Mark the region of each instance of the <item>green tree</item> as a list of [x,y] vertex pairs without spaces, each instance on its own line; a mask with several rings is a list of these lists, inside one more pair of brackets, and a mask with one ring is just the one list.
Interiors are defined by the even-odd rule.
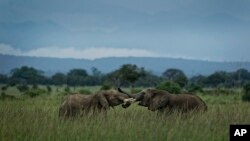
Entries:
[[208,76],[205,81],[206,86],[215,87],[222,86],[226,86],[224,85],[228,82],[226,81],[229,81],[229,76],[227,72],[223,71],[218,71]]
[[85,85],[85,81],[88,76],[87,71],[83,69],[72,69],[67,75],[67,84],[70,86],[83,86]]
[[130,83],[131,89],[131,91],[134,87],[135,82],[141,77],[145,76],[145,72],[144,68],[139,68],[135,65],[129,64],[126,64],[122,65],[120,69],[119,68],[118,72],[120,75],[122,80],[124,80]]
[[145,71],[145,73],[144,77],[141,77],[136,81],[135,86],[151,87],[155,87],[161,83],[164,79],[162,77],[155,75],[151,72]]
[[92,74],[93,75],[89,75],[86,79],[86,84],[89,85],[93,85],[91,86],[96,85],[101,85],[103,80],[103,76],[101,72],[101,70],[100,72],[97,68],[93,67],[91,68]]
[[46,78],[47,77],[43,76],[43,72],[32,67],[22,66],[21,68],[17,68],[12,70],[11,71],[10,83],[19,84],[23,84],[25,83],[34,85],[35,84],[42,83],[46,82]]
[[97,77],[101,77],[102,74],[101,71],[94,67],[91,68],[92,74],[93,76]]
[[61,85],[66,84],[67,78],[67,76],[65,74],[61,73],[57,72],[59,73],[54,74],[51,78],[53,84],[57,85]]
[[242,86],[250,80],[250,74],[248,70],[242,68],[240,69],[239,69],[235,72],[234,72],[231,74],[232,80],[236,86]]
[[182,87],[186,86],[188,82],[188,79],[182,70],[173,68],[169,68],[171,69],[167,69],[164,73],[163,71],[163,75],[162,73],[163,77],[170,81],[173,81],[177,83]]
[[114,87],[116,88],[120,86],[121,82],[121,73],[120,75],[119,70],[114,70],[116,71],[113,71],[107,74],[104,79],[107,80],[103,83],[110,84]]
[[199,86],[204,86],[205,80],[206,80],[206,76],[200,75],[195,75],[197,76],[193,76],[190,80],[191,83]]

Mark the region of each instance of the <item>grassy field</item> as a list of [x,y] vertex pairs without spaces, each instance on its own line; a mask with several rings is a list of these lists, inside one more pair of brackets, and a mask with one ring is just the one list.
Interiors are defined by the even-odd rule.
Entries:
[[[60,93],[64,90],[60,88],[53,87],[51,94],[46,94],[34,98],[22,97],[16,89],[11,87],[4,93],[11,95],[15,95],[21,99],[15,100],[0,100],[0,141],[12,141],[16,140],[25,141],[25,140],[32,141],[38,140],[42,141],[59,140],[57,141],[70,140],[75,140],[98,141],[102,140],[115,141],[126,141],[130,140],[133,141],[137,140],[142,141],[167,141],[220,141],[229,140],[229,124],[250,124],[250,103],[241,102],[241,91],[239,90],[232,91],[231,94],[198,94],[208,103],[208,111],[204,113],[191,113],[183,115],[176,113],[167,116],[159,115],[155,112],[148,111],[146,108],[138,106],[135,102],[131,107],[124,109],[119,106],[109,110],[106,116],[101,114],[94,116],[86,116],[69,120],[63,121],[58,118],[58,109],[63,97]],[[88,87],[92,92],[97,91],[100,87]],[[77,90],[82,88],[76,88]]]

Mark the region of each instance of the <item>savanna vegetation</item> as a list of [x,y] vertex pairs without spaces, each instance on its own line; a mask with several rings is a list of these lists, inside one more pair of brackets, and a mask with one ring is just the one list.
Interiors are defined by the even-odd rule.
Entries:
[[106,74],[103,73],[93,66],[91,72],[88,72],[84,69],[71,69],[68,73],[64,73],[58,72],[51,76],[46,76],[42,70],[38,70],[34,68],[25,66],[18,68],[13,69],[9,74],[0,74],[0,84],[5,84],[9,86],[24,85],[55,85],[59,86],[63,85],[67,85],[71,87],[82,86],[95,86],[102,85],[106,87],[116,87],[121,86],[132,87],[153,87],[157,86],[164,81],[170,81],[176,83],[179,87],[187,89],[190,87],[195,87],[224,88],[222,87],[231,88],[236,88],[243,87],[246,83],[250,81],[250,72],[247,70],[242,68],[233,72],[218,71],[206,76],[200,75],[190,76],[188,78],[182,70],[173,68],[169,68],[164,71],[161,76],[156,75],[149,71],[132,64],[124,64],[118,69]]
[[[135,140],[154,140],[193,141],[197,140],[208,141],[220,141],[229,140],[229,124],[250,124],[250,118],[249,100],[250,94],[250,83],[248,83],[250,74],[247,70],[241,69],[234,72],[216,72],[208,76],[204,76],[200,75],[189,78],[180,70],[176,69],[167,69],[162,76],[157,76],[145,70],[134,65],[127,64],[116,70],[108,74],[102,74],[98,69],[93,68],[91,74],[82,69],[73,69],[68,74],[61,73],[57,73],[50,77],[43,75],[43,72],[30,67],[23,67],[15,69],[8,75],[0,75],[0,95],[0,140],[8,141],[9,140],[42,140],[79,140],[94,141],[105,140],[114,141],[118,140],[122,141]],[[125,90],[135,93],[149,87],[154,87],[169,91],[176,94],[190,92],[195,93],[201,97],[208,105],[208,111],[201,113],[192,112],[183,114],[177,112],[170,115],[164,115],[153,112],[144,107],[138,106],[136,103],[125,109],[118,106],[113,109],[108,110],[107,115],[103,114],[89,115],[63,120],[58,117],[58,110],[61,103],[66,95],[72,93],[77,93],[92,94],[100,90],[108,90],[118,86],[126,87]]]

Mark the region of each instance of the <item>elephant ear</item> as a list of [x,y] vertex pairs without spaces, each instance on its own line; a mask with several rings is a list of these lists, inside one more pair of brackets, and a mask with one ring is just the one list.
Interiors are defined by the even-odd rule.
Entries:
[[149,110],[150,110],[154,111],[159,109],[162,108],[166,107],[168,104],[169,98],[168,100],[167,96],[165,96],[158,94],[153,94],[150,100]]
[[109,102],[107,101],[106,94],[102,93],[97,95],[99,96],[96,98],[98,98],[98,102],[101,106],[103,109],[108,109],[109,107]]
[[163,95],[165,96],[162,96],[159,102],[159,108],[167,107],[169,103],[169,97],[167,95]]

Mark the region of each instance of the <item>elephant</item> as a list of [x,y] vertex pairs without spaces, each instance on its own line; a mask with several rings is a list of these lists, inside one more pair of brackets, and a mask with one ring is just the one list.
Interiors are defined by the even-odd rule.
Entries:
[[59,117],[74,117],[78,115],[82,115],[84,113],[90,113],[91,111],[95,113],[108,110],[111,107],[117,106],[121,104],[123,108],[128,108],[131,104],[131,103],[135,101],[135,99],[131,98],[127,95],[119,92],[117,91],[100,91],[95,94],[91,95],[75,94],[74,94],[67,96],[61,105],[59,109]]
[[148,107],[148,110],[155,111],[157,110],[161,112],[172,112],[174,111],[187,112],[192,110],[205,111],[207,110],[207,106],[205,102],[199,97],[197,95],[191,94],[172,94],[166,91],[162,90],[154,89],[152,88],[146,89],[142,91],[137,94],[130,94],[123,91],[119,88],[118,87],[118,91],[122,93],[126,94],[130,97],[135,98],[137,102],[138,100],[140,106]]

